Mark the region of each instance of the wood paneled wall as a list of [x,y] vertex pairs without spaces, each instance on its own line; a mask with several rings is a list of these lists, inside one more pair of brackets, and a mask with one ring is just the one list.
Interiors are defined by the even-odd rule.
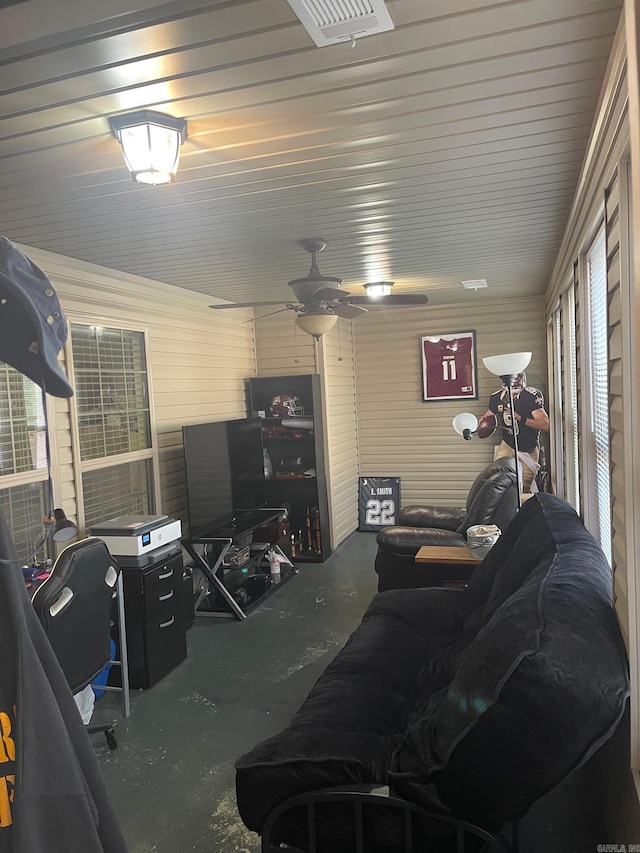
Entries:
[[330,524],[331,547],[334,548],[357,527],[358,453],[352,323],[340,319],[335,327],[318,342],[297,328],[292,311],[284,312],[260,318],[256,321],[257,356],[258,376],[319,373],[321,378],[325,426],[325,455]]
[[353,330],[358,321],[339,320],[333,330],[321,339],[323,387],[326,407],[326,447],[327,471],[332,540],[333,548],[358,527],[358,492],[359,458],[356,395],[355,357],[353,342]]
[[[533,357],[527,372],[528,384],[540,388],[546,396],[546,339],[543,298],[535,298],[507,301],[491,301],[490,290],[470,293],[466,300],[454,305],[428,305],[423,308],[375,310],[355,321],[358,428],[361,476],[399,476],[401,480],[401,504],[423,502],[447,505],[464,505],[469,487],[483,466],[493,458],[493,448],[499,440],[498,433],[492,439],[465,441],[452,430],[452,418],[461,411],[469,411],[479,416],[487,410],[489,395],[500,386],[500,381],[483,367],[482,357],[521,350],[532,351]],[[421,338],[471,330],[476,331],[479,399],[475,401],[423,402],[421,379]]]
[[[144,330],[147,334],[152,411],[159,451],[161,505],[157,509],[173,517],[186,521],[186,502],[181,429],[184,424],[246,416],[244,380],[255,373],[255,353],[252,323],[245,323],[251,313],[242,311],[214,312],[206,308],[211,300],[207,296],[22,245],[22,250],[50,276],[69,320],[90,324]],[[55,446],[54,478],[57,497],[69,514],[74,515],[75,502],[69,403],[57,399],[53,405],[55,412]]]
[[629,614],[626,513],[628,485],[625,467],[625,397],[623,391],[624,376],[623,351],[623,326],[622,322],[623,304],[621,288],[621,241],[620,174],[617,170],[606,192],[606,232],[608,311],[608,356],[611,504],[612,565],[615,603],[627,646],[629,642]]

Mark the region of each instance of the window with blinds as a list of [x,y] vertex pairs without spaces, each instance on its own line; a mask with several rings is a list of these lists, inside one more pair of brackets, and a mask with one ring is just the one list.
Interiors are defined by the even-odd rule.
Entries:
[[566,487],[566,443],[564,413],[565,403],[563,375],[563,337],[562,310],[560,306],[553,314],[551,322],[553,357],[553,374],[555,403],[553,410],[555,440],[556,493],[561,497],[565,497]]
[[567,455],[570,460],[568,484],[568,495],[577,512],[581,512],[580,502],[579,463],[579,431],[578,426],[579,420],[577,378],[577,348],[576,325],[576,308],[575,291],[573,285],[566,293],[566,353],[565,357],[566,369],[565,373],[568,383],[566,398],[566,426],[567,434],[566,441]]
[[608,365],[607,288],[605,234],[603,229],[589,249],[586,256],[588,308],[589,313],[590,343],[589,357],[591,382],[591,422],[594,481],[600,544],[611,563],[611,542],[609,434]]
[[[20,562],[26,561],[33,553],[37,542],[43,531],[43,517],[49,516],[47,478],[47,451],[43,397],[41,389],[29,379],[7,364],[0,362],[0,510],[4,515],[12,535]],[[42,558],[50,555],[44,547],[37,556]]]
[[[150,514],[149,484],[151,480],[150,464],[147,459],[102,469],[89,471],[83,474],[82,481],[84,500],[85,524],[87,528],[98,522],[124,514]],[[123,512],[123,504],[126,508]]]
[[152,469],[153,449],[144,332],[72,323],[70,327],[80,465],[82,474],[80,487],[85,527],[106,519],[125,514],[149,514],[152,502]]

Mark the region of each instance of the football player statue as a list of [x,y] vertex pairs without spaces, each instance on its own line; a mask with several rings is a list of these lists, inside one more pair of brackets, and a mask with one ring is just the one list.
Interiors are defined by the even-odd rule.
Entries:
[[549,432],[550,426],[549,419],[544,407],[543,393],[535,387],[526,386],[526,374],[522,371],[514,379],[511,387],[514,412],[511,411],[508,386],[504,385],[490,396],[488,411],[479,419],[477,435],[481,438],[492,436],[496,429],[501,429],[502,440],[496,449],[495,458],[512,456],[514,452],[514,429],[517,435],[518,453],[522,466],[523,493],[529,492],[539,469],[539,431]]

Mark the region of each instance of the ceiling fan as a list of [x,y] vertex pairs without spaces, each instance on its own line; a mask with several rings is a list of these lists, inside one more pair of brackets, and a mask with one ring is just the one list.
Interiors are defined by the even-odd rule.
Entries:
[[[326,241],[319,238],[308,238],[300,241],[301,245],[311,256],[311,265],[308,275],[288,282],[295,297],[296,302],[272,301],[259,301],[244,303],[209,305],[211,309],[222,310],[236,308],[283,305],[282,310],[292,310],[296,312],[296,323],[303,331],[318,337],[330,330],[339,317],[352,319],[368,311],[365,306],[392,306],[425,305],[429,298],[423,294],[390,294],[392,282],[378,282],[364,287],[371,291],[363,295],[354,295],[339,288],[343,279],[321,274],[316,262],[316,254],[326,248]],[[385,295],[371,295],[378,292]]]

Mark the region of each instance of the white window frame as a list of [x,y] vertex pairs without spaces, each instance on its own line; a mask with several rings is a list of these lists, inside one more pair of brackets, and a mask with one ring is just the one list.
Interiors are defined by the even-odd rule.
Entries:
[[609,541],[602,542],[602,536],[607,536],[607,529],[601,530],[601,519],[598,484],[598,465],[596,455],[594,425],[594,409],[595,405],[591,334],[592,308],[589,295],[588,255],[599,238],[604,235],[606,259],[606,238],[604,216],[600,215],[597,225],[580,254],[578,262],[578,276],[580,291],[581,321],[580,326],[581,356],[581,385],[582,399],[581,422],[582,450],[582,502],[585,525],[600,543],[610,564],[611,562],[611,546],[609,525]]
[[572,274],[570,286],[562,294],[563,338],[563,372],[562,379],[564,386],[564,458],[565,492],[564,499],[574,507],[579,514],[581,512],[580,493],[578,410],[577,387],[576,327],[576,310],[574,277]]
[[[150,512],[158,512],[161,505],[160,471],[153,391],[153,383],[149,355],[149,331],[147,326],[105,317],[98,318],[77,313],[67,315],[68,324],[103,327],[142,333],[144,338],[145,358],[149,405],[150,429],[150,448],[111,456],[82,460],[80,453],[80,438],[77,408],[72,397],[70,411],[71,438],[78,525],[79,529],[86,530],[86,519],[84,505],[83,474],[90,471],[102,470],[112,467],[139,461],[150,461],[151,467]],[[65,346],[65,354],[69,379],[73,388],[75,381],[71,333]]]
[[547,350],[551,355],[549,362],[549,385],[553,390],[552,421],[553,451],[554,455],[553,480],[554,493],[568,502],[580,513],[580,485],[578,429],[576,326],[575,280],[572,272],[565,288],[560,294],[555,308],[548,317]]
[[[7,490],[11,488],[36,484],[45,488],[45,511],[53,511],[53,507],[62,506],[60,498],[57,473],[59,472],[57,439],[55,425],[55,404],[53,398],[49,395],[45,395],[43,403],[46,411],[46,427],[48,432],[49,464],[52,473],[51,496],[53,506],[47,507],[47,499],[49,470],[47,466],[17,473],[7,474],[0,478],[0,490]],[[46,539],[34,557],[42,559],[47,556],[52,556],[51,539]],[[44,529],[44,523],[40,529],[34,530],[33,540],[34,544]],[[30,559],[32,555],[28,554],[18,553],[18,558],[22,560]],[[7,525],[12,529],[12,518],[6,518]]]

